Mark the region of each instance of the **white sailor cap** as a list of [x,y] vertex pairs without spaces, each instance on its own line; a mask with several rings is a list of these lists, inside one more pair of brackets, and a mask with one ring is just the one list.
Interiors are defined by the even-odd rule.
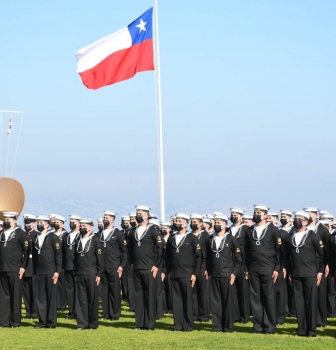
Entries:
[[203,216],[199,214],[193,213],[195,214],[191,214],[190,217],[191,221],[193,219],[197,219],[203,221]]
[[176,214],[176,219],[181,218],[179,219],[183,219],[189,221],[190,217],[188,214],[181,213],[177,213],[179,214]]
[[54,218],[57,214],[51,214],[50,213],[49,218]]
[[295,217],[297,216],[301,216],[307,219],[308,221],[310,218],[309,214],[305,211],[298,211],[294,213]]
[[329,214],[330,214],[330,212],[325,210],[320,210],[319,213],[320,215]]
[[64,217],[60,215],[56,215],[54,216],[55,220],[63,221],[62,222],[64,223],[66,221]]
[[329,213],[328,214],[324,214],[322,215],[322,219],[334,220],[332,219],[334,219],[334,215]]
[[176,216],[174,215],[173,214],[170,218],[170,220],[172,220],[176,219]]
[[134,207],[136,208],[137,212],[138,210],[145,211],[149,212],[151,209],[149,206],[145,205],[138,205]]
[[16,212],[10,212],[4,211],[3,213],[3,217],[6,218],[15,218],[16,220],[18,213]]
[[23,216],[24,220],[27,220],[36,221],[36,216],[31,214],[24,214]]
[[319,210],[318,207],[306,207],[302,209],[306,212],[311,212],[318,213]]
[[281,216],[282,214],[290,216],[294,215],[293,214],[293,212],[286,209],[282,209],[284,210],[280,210],[280,212]]
[[213,215],[214,218],[216,215],[225,215],[223,213],[219,212],[213,212],[212,216]]
[[329,225],[330,223],[330,221],[328,220],[321,220],[318,222],[324,225]]
[[211,214],[208,214],[205,216],[211,220],[215,219],[213,218],[215,217]]
[[233,212],[243,215],[245,211],[245,210],[242,209],[237,207],[232,207],[234,208],[230,208],[231,213]]
[[50,220],[50,216],[44,215],[38,215],[36,219],[38,221],[45,221],[49,222]]
[[151,212],[150,217],[150,219],[158,219],[158,216],[156,214],[152,214]]
[[269,216],[279,217],[279,212],[271,211],[269,211],[268,213],[268,217]]
[[162,221],[161,224],[161,226],[166,226],[171,227],[171,223],[168,221]]
[[149,219],[148,223],[151,224],[155,225],[159,227],[160,225],[160,223],[158,219],[152,218],[150,219]]
[[210,224],[211,222],[209,218],[205,216],[204,218],[203,216],[203,223],[207,223]]
[[267,206],[263,204],[255,204],[254,206],[254,210],[261,210],[267,212],[270,208]]
[[103,218],[99,218],[97,221],[99,224],[99,222],[103,222]]
[[111,216],[115,217],[117,214],[117,213],[112,211],[106,210],[104,211],[104,215]]
[[130,221],[130,216],[126,215],[123,215],[121,218],[122,221]]
[[74,214],[70,214],[69,217],[70,220],[80,220],[81,218],[81,216]]
[[3,226],[3,222],[4,221],[0,220],[0,226]]
[[88,224],[93,226],[94,225],[93,220],[94,219],[85,218],[81,218],[80,221],[81,224]]
[[244,214],[242,218],[246,220],[253,220],[253,215],[249,214]]
[[229,220],[227,216],[220,214],[222,215],[217,215],[213,218],[216,220],[219,220],[227,222]]
[[131,217],[135,218],[136,217],[136,213],[135,212],[130,212],[129,215],[130,218],[133,218]]

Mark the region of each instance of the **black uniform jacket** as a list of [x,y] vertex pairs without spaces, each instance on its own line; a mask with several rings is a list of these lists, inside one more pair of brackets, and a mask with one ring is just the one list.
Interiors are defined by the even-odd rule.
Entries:
[[97,235],[99,238],[103,249],[104,269],[108,270],[109,269],[118,269],[119,265],[124,269],[127,264],[127,244],[125,234],[117,228],[113,228],[109,235],[104,240],[104,236],[103,232]]
[[33,244],[33,263],[34,275],[53,275],[55,272],[60,273],[62,269],[62,254],[61,245],[58,236],[52,232],[47,233],[41,248],[39,245],[38,238],[37,238],[39,234],[34,237]]
[[245,239],[245,262],[247,271],[252,272],[267,273],[275,271],[280,272],[280,251],[282,246],[282,242],[280,237],[279,230],[271,223],[267,223],[259,239],[260,244],[258,245],[257,233],[255,230],[255,225],[251,226],[246,232]]
[[130,232],[128,241],[129,255],[129,261],[130,265],[133,265],[133,269],[150,269],[154,266],[160,268],[162,264],[162,256],[163,240],[158,229],[154,225],[150,224],[146,228],[146,233],[139,243],[136,239],[136,228],[133,228]]
[[75,238],[71,243],[70,238],[70,234],[73,232],[71,232],[64,234],[62,240],[63,240],[62,245],[63,266],[63,269],[67,271],[74,271],[75,269],[75,260],[74,262],[75,255],[76,245],[80,235],[80,234],[79,230],[76,234]]
[[29,242],[28,251],[27,249],[28,263],[25,272],[25,277],[33,277],[34,273],[33,264],[32,253],[33,255],[33,243],[35,238],[38,233],[36,230],[31,230],[30,232],[26,232],[28,241]]
[[83,248],[80,239],[76,241],[75,264],[75,272],[76,276],[100,277],[102,272],[104,268],[103,251],[99,238],[93,232]]
[[330,269],[330,273],[331,277],[335,277],[336,271],[336,230],[333,231],[331,235],[330,233],[328,244],[328,264]]
[[[310,230],[307,235],[307,236],[302,239],[297,248],[294,237],[295,231],[291,233],[286,237],[284,247],[285,266],[287,273],[292,275],[292,277],[310,277],[317,276],[318,272],[323,273],[324,269],[323,258],[323,251],[324,245],[320,237]],[[304,243],[300,248],[300,246],[304,241]]]
[[329,230],[322,224],[318,222],[315,229],[315,233],[320,236],[324,246],[324,249],[323,262],[325,266],[328,265],[328,254],[327,249],[330,236]]
[[[234,236],[233,236],[237,241],[237,243],[240,249],[240,253],[242,260],[243,265],[243,269],[246,270],[245,265],[245,236],[247,231],[249,227],[246,225],[241,225],[238,230],[236,235]],[[232,234],[231,229],[229,227],[227,231],[231,234]]]
[[191,233],[187,233],[187,234],[182,245],[178,249],[178,253],[175,238],[176,235],[169,237],[167,243],[165,260],[166,268],[167,273],[170,274],[170,278],[189,278],[193,275],[197,276],[200,271],[202,255],[201,251],[201,247],[199,243],[197,238]]
[[242,255],[240,247],[237,239],[233,237],[231,233],[226,233],[225,237],[217,249],[214,237],[209,239],[207,247],[207,262],[206,260],[207,271],[210,276],[215,278],[226,277],[230,277],[232,273],[236,276],[241,271],[242,267]]
[[28,239],[26,233],[21,228],[17,227],[13,231],[9,236],[7,242],[5,242],[5,235],[4,231],[1,232],[0,237],[0,272],[15,272],[19,273],[20,267],[25,269],[28,263],[28,258],[27,251],[29,247]]
[[201,262],[200,273],[204,273],[204,272],[206,269],[206,262],[207,246],[209,238],[209,234],[204,230],[202,230],[199,234],[195,235],[195,234],[193,235],[197,238],[199,245],[200,243],[201,251],[201,255],[202,257]]

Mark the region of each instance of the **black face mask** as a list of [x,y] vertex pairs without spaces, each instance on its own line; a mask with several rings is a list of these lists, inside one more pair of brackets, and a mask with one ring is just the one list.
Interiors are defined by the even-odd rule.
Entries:
[[174,222],[172,226],[173,230],[173,231],[177,231],[177,224],[175,223]]
[[205,226],[202,226],[201,229],[204,230],[205,230]]
[[103,225],[98,225],[98,230],[101,231],[104,229]]
[[110,221],[106,220],[103,220],[104,229],[105,228],[106,228],[110,225]]
[[182,224],[176,224],[176,230],[179,231],[183,230]]
[[142,216],[138,215],[136,217],[137,224],[138,222],[139,224],[143,222],[144,220]]
[[280,221],[283,226],[287,224],[288,224],[288,220],[286,219],[280,219]]
[[230,220],[233,224],[237,223],[238,219],[238,217],[234,217],[232,216],[231,215]]
[[49,226],[52,228],[56,227],[55,226],[55,223],[54,222],[50,222]]
[[76,229],[77,225],[73,223],[69,223],[71,224],[69,226],[72,231],[74,231]]
[[82,236],[83,234],[83,236],[87,234],[88,233],[87,228],[80,228],[80,232]]
[[55,224],[54,227],[55,230],[59,230],[60,229],[60,225],[59,224]]
[[27,224],[23,227],[25,227],[25,231],[28,232],[30,232],[32,229],[30,225],[28,224]]
[[196,224],[191,224],[190,226],[192,231],[196,231],[198,229],[198,225]]
[[131,227],[134,227],[132,228],[136,227],[136,225],[137,223],[133,221],[131,222],[130,223]]
[[161,230],[161,235],[165,236],[168,232],[166,231],[168,230]]
[[214,225],[214,230],[217,234],[218,233],[222,230],[222,227],[219,225]]
[[302,221],[299,219],[294,219],[293,224],[296,229],[301,229],[303,226]]
[[254,214],[253,217],[253,221],[258,224],[259,223],[262,221],[261,215],[258,215]]
[[129,227],[129,225],[125,224],[123,224],[121,225],[124,230],[127,230]]
[[40,233],[41,232],[44,230],[44,226],[40,224],[40,226],[38,223],[37,228],[37,229]]
[[3,225],[5,229],[9,229],[11,227],[11,223],[6,221],[5,221]]

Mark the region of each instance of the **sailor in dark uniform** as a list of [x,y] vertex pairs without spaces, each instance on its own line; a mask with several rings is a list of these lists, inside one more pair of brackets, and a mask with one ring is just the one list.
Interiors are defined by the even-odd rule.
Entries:
[[103,315],[101,319],[118,320],[121,314],[121,286],[120,281],[123,271],[126,267],[127,261],[126,241],[123,232],[114,226],[115,218],[117,213],[110,211],[104,211],[104,229],[102,233],[97,236],[100,240],[102,246],[104,265],[104,269],[101,276],[101,292]]
[[327,252],[328,250],[328,264],[330,269],[330,273],[329,273],[334,289],[336,286],[335,276],[336,274],[336,223],[334,220],[331,224],[332,228],[329,239]]
[[317,327],[325,327],[327,323],[327,277],[329,273],[329,268],[327,260],[328,253],[327,252],[327,247],[330,235],[329,230],[318,221],[319,217],[318,211],[319,211],[317,207],[308,207],[303,209],[304,211],[309,213],[310,217],[310,222],[308,226],[308,229],[313,231],[320,236],[324,246],[323,258],[323,262],[325,266],[325,270],[322,276],[321,282],[318,287],[318,312]]
[[214,230],[216,234],[207,241],[207,249],[206,274],[211,278],[212,292],[212,296],[211,300],[212,304],[212,330],[215,332],[233,332],[233,323],[232,290],[235,279],[242,269],[242,257],[240,247],[236,238],[230,232],[226,232],[228,217],[216,214],[215,217]]
[[205,231],[209,234],[209,236],[213,233],[212,226],[210,219],[207,216],[203,216],[203,227]]
[[17,213],[13,212],[3,212],[4,221],[3,223],[4,229],[0,235],[0,294],[1,306],[0,315],[2,327],[19,327],[21,324],[21,312],[23,277],[28,261],[27,251],[29,247],[29,244],[26,233],[17,225]]
[[98,329],[98,317],[99,285],[102,272],[104,268],[103,253],[101,244],[99,238],[93,232],[94,225],[93,220],[81,218],[80,223],[80,238],[76,241],[75,262],[76,284],[76,302],[75,304],[78,330],[89,329]]
[[33,245],[33,260],[34,274],[36,277],[36,308],[39,321],[35,328],[55,328],[57,324],[57,295],[58,289],[57,282],[62,269],[62,256],[61,245],[57,236],[52,232],[48,230],[49,226],[49,216],[37,216],[37,229],[39,233],[34,240]]
[[[58,293],[57,310],[64,311],[65,311],[66,307],[66,287],[64,270],[64,266],[62,266],[62,270],[58,279]],[[62,250],[63,238],[67,233],[68,232],[64,229],[65,219],[63,216],[57,214],[57,215],[54,216],[54,228],[55,232],[54,233],[58,236],[60,244],[61,244],[61,248]]]
[[295,212],[295,217],[294,222],[295,230],[286,237],[284,248],[286,270],[293,285],[296,313],[298,325],[296,335],[301,336],[308,336],[315,337],[316,335],[318,304],[317,288],[320,283],[324,269],[324,265],[322,260],[323,254],[323,243],[319,236],[307,228],[310,219],[309,214],[303,211]]
[[26,313],[25,319],[33,319],[37,318],[36,305],[35,298],[36,300],[35,281],[33,267],[33,262],[32,258],[33,250],[33,243],[34,239],[38,233],[35,229],[36,221],[36,216],[29,214],[24,214],[24,227],[29,243],[29,248],[27,252],[28,256],[28,262],[23,279],[23,297],[25,305]]
[[[238,321],[241,323],[247,323],[249,320],[251,307],[250,306],[250,291],[249,280],[245,278],[244,270],[241,268],[236,276],[232,289],[233,305],[235,309],[233,309],[233,313],[234,321]],[[238,207],[230,208],[231,213],[230,220],[232,224],[228,230],[231,234],[237,241],[238,246],[240,251],[240,255],[244,265],[244,259],[245,237],[246,232],[248,228],[243,222],[243,218],[244,210]]]
[[[134,285],[134,279],[133,270],[129,262],[129,251],[128,253],[128,258],[126,272],[127,277],[128,295],[129,308],[128,311],[130,312],[134,312],[135,310],[135,306]],[[126,242],[127,240],[127,245],[128,247],[128,242],[131,231],[136,229],[135,228],[139,225],[138,224],[136,220],[136,212],[131,212],[130,214],[129,212],[130,222],[130,229],[127,235]]]
[[248,214],[244,214],[242,219],[243,219],[244,226],[245,225],[249,227],[253,226],[254,224],[253,219],[253,215]]
[[54,232],[55,230],[55,216],[59,214],[50,214],[49,217],[49,226],[48,231],[50,231]]
[[104,229],[104,225],[103,220],[104,220],[103,218],[99,218],[97,221],[98,231],[94,233],[97,235],[97,234],[100,235]]
[[187,231],[189,215],[181,213],[176,214],[176,225],[177,233],[173,236],[169,237],[167,244],[165,260],[167,272],[172,284],[172,297],[173,305],[174,327],[174,331],[184,331],[189,332],[194,329],[193,290],[196,281],[196,277],[199,273],[201,267],[202,259],[201,247],[196,236]]
[[206,258],[207,246],[209,235],[205,230],[202,230],[203,222],[203,216],[199,214],[192,214],[190,217],[190,227],[192,231],[192,234],[196,237],[201,248],[202,258],[201,265],[199,273],[196,277],[196,281],[194,289],[194,319],[201,322],[209,322],[209,297],[208,295],[210,290],[209,287],[209,282],[205,276],[206,264]]
[[66,319],[74,319],[75,317],[76,286],[75,271],[75,263],[74,261],[76,244],[80,234],[80,222],[81,216],[73,214],[71,214],[69,220],[70,218],[70,232],[63,235],[62,249],[63,265],[64,270],[65,282],[66,293],[69,309]]
[[[129,292],[128,293],[127,273],[127,265],[126,267],[123,271],[121,278],[121,284],[122,296],[122,300],[128,301],[129,300],[128,296]],[[121,225],[122,231],[124,235],[124,239],[127,243],[127,238],[129,234],[131,226],[130,225],[130,217],[127,215],[123,215],[121,218]]]
[[253,329],[254,333],[259,333],[274,334],[276,329],[276,283],[280,269],[280,252],[282,244],[278,229],[274,227],[272,223],[267,222],[267,213],[269,209],[266,205],[254,205],[254,219],[255,225],[251,227],[246,231],[245,240],[245,252],[246,276],[250,281],[250,288],[251,308],[254,324]]
[[155,278],[162,263],[162,250],[163,244],[161,236],[155,225],[148,225],[150,207],[144,205],[140,205],[136,207],[137,214],[136,219],[139,225],[136,229],[131,231],[128,242],[129,248],[129,261],[132,267],[133,265],[134,281],[135,305],[135,316],[136,324],[135,329],[147,329],[151,330],[155,329],[156,307],[156,282]]

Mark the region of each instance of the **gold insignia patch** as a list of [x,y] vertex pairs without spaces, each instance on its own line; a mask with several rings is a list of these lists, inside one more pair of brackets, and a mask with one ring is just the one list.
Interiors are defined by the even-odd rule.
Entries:
[[55,244],[57,250],[58,249],[60,248],[60,244],[58,243]]
[[124,241],[124,245],[127,245],[127,241],[125,239]]
[[319,244],[322,245],[323,245],[323,241],[320,241]]
[[28,241],[25,241],[24,244],[25,247],[28,247],[29,244]]
[[102,254],[102,250],[101,249],[97,249],[99,250],[97,251],[99,255]]
[[281,242],[281,238],[278,238],[278,243],[281,244],[282,240]]
[[161,242],[161,237],[159,235],[157,238],[158,243],[159,242]]
[[199,245],[198,243],[196,249],[202,249],[200,247],[200,243]]
[[236,253],[240,253],[240,248],[238,248],[240,247],[236,248]]
[[225,246],[228,247],[229,245],[227,242]]

